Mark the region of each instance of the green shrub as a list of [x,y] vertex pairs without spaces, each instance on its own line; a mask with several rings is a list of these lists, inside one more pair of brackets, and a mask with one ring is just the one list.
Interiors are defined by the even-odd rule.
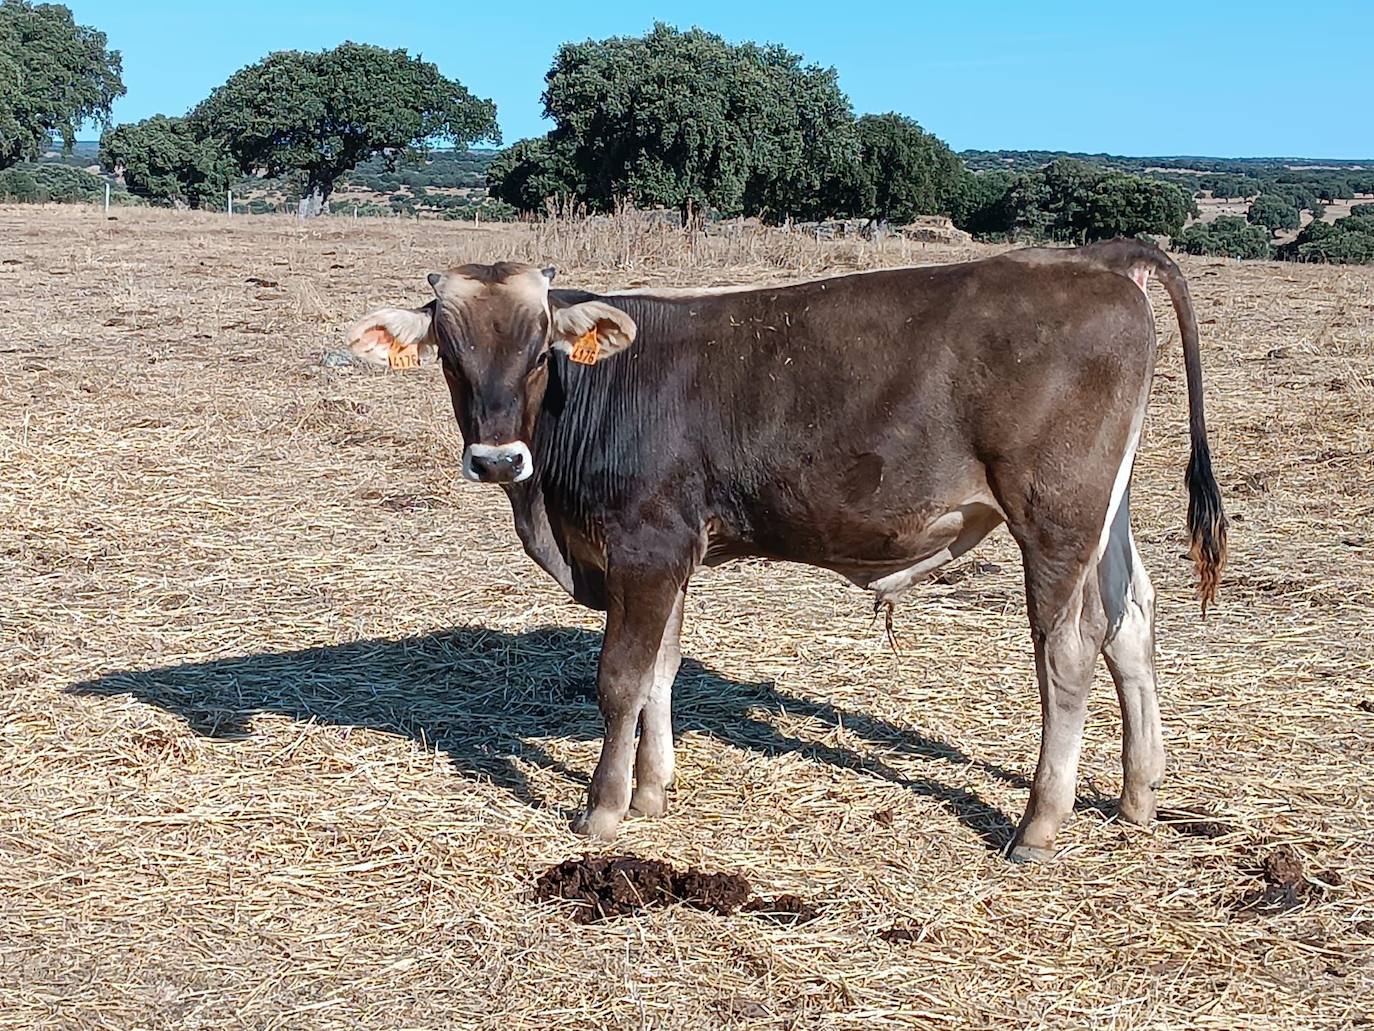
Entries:
[[1264,227],[1252,224],[1237,216],[1221,216],[1209,224],[1198,223],[1188,227],[1172,238],[1172,248],[1192,254],[1231,257],[1243,259],[1261,259],[1271,257],[1270,234]]
[[[57,162],[21,163],[0,172],[0,199],[33,203],[94,203],[103,201],[107,180],[84,169]],[[129,198],[124,190],[116,187],[112,193],[112,203],[127,203]]]
[[40,201],[38,180],[32,172],[24,168],[12,168],[0,172],[0,199],[30,203]]

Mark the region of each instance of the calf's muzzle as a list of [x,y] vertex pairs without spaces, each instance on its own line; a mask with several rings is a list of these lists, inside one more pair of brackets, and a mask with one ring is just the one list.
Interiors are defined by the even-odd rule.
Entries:
[[474,482],[493,483],[510,483],[519,482],[529,478],[533,471],[533,461],[527,445],[522,441],[496,445],[472,444],[465,449],[463,457],[463,474],[465,478]]

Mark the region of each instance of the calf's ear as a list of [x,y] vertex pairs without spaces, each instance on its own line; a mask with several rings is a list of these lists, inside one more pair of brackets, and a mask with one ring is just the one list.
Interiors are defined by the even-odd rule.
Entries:
[[418,309],[384,308],[370,313],[349,326],[345,335],[346,345],[353,355],[368,364],[401,368],[419,366],[421,359],[432,358],[438,349],[433,317],[436,301],[430,304]]
[[575,362],[591,365],[630,346],[636,337],[637,327],[634,321],[624,312],[602,301],[588,301],[552,310],[552,347],[568,355]]

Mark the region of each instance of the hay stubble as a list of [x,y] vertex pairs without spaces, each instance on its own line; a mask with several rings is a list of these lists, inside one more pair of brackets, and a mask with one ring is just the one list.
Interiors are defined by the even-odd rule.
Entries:
[[[1113,822],[1120,735],[1109,682],[1101,676],[1084,747],[1082,803],[1052,867],[1013,868],[994,853],[1024,803],[1039,727],[1016,555],[1004,533],[897,611],[895,656],[861,593],[820,572],[749,562],[700,575],[690,597],[676,716],[681,781],[665,821],[629,821],[614,850],[746,877],[766,897],[794,894],[818,904],[819,919],[796,927],[673,907],[586,927],[530,890],[541,871],[588,848],[566,830],[595,758],[600,724],[589,693],[599,622],[564,599],[519,551],[502,497],[461,483],[448,403],[434,370],[380,375],[320,363],[341,327],[370,305],[421,302],[426,271],[463,260],[552,258],[570,286],[740,282],[971,254],[753,234],[689,247],[661,229],[486,229],[362,220],[318,223],[130,211],[107,223],[88,210],[0,209],[0,1027],[614,1027],[1203,1026],[1342,1027],[1373,1014],[1374,716],[1359,706],[1374,696],[1374,270],[1188,261],[1199,312],[1218,474],[1235,527],[1221,603],[1205,623],[1197,617],[1183,539],[1185,418],[1176,331],[1157,297],[1164,345],[1133,496],[1137,535],[1159,591],[1160,667],[1170,767],[1162,798],[1170,820],[1145,833]],[[1236,904],[1263,883],[1264,857],[1282,846],[1341,881],[1272,916],[1240,914]]]

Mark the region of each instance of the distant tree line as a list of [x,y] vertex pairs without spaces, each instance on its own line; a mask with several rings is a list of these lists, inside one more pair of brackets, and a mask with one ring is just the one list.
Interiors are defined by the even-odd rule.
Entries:
[[967,166],[971,171],[1032,171],[1059,159],[1075,159],[1103,168],[1162,178],[1222,198],[1249,199],[1264,191],[1265,183],[1314,186],[1327,200],[1346,199],[1354,195],[1374,192],[1374,172],[1367,161],[1327,161],[1294,168],[1291,163],[1268,158],[1145,157],[1042,151],[990,151],[971,150],[961,152]]
[[[345,212],[368,216],[437,217],[443,219],[513,220],[517,215],[513,208],[486,196],[485,171],[496,153],[491,150],[430,150],[422,160],[401,163],[389,169],[384,158],[369,159],[343,175],[331,195],[331,203]],[[237,207],[240,203],[251,213],[297,211],[304,191],[295,177],[242,176],[236,173],[231,184]]]
[[376,193],[390,193],[403,188],[485,190],[486,170],[494,155],[490,152],[481,152],[466,150],[431,151],[423,162],[389,167],[384,157],[375,157],[361,163],[344,177],[343,185],[357,189],[366,189]]
[[[1247,258],[1276,258],[1288,260],[1365,261],[1367,227],[1338,218],[1333,225],[1321,221],[1331,204],[1374,193],[1374,172],[1365,161],[1327,161],[1299,167],[1271,159],[1223,159],[1198,157],[1136,158],[1107,155],[1067,155],[1041,151],[967,151],[962,155],[970,169],[1001,177],[1065,159],[1077,159],[1103,169],[1123,171],[1169,182],[1196,198],[1206,197],[1244,203],[1244,216],[1219,216],[1214,222],[1193,224],[1172,237],[1175,248],[1192,253]],[[1301,224],[1304,211],[1313,219],[1296,240],[1276,246],[1273,237],[1293,233]],[[1351,216],[1358,216],[1365,205],[1355,205]]]
[[[911,118],[898,113],[855,115],[835,73],[779,46],[729,42],[711,33],[656,24],[647,34],[564,44],[547,74],[543,102],[553,130],[493,154],[467,150],[473,142],[499,142],[495,109],[430,63],[401,51],[349,42],[322,52],[277,52],[237,72],[188,113],[109,127],[112,102],[124,92],[120,56],[93,27],[77,25],[65,6],[0,0],[0,198],[27,200],[96,199],[105,182],[71,163],[33,163],[54,145],[70,156],[81,124],[104,123],[98,162],[119,177],[119,197],[186,207],[218,207],[230,187],[250,190],[249,211],[296,203],[302,216],[321,213],[342,187],[359,210],[456,218],[534,216],[550,210],[610,210],[624,202],[679,211],[684,218],[756,215],[774,223],[841,217],[896,224],[941,214],[980,238],[1080,242],[1120,235],[1168,235],[1179,249],[1201,254],[1339,261],[1369,261],[1369,206],[1331,224],[1322,221],[1327,205],[1374,192],[1374,172],[1349,161],[1299,167],[1259,159],[1147,158],[1009,151],[957,153]],[[1246,215],[1191,225],[1201,195],[1246,203]]]

